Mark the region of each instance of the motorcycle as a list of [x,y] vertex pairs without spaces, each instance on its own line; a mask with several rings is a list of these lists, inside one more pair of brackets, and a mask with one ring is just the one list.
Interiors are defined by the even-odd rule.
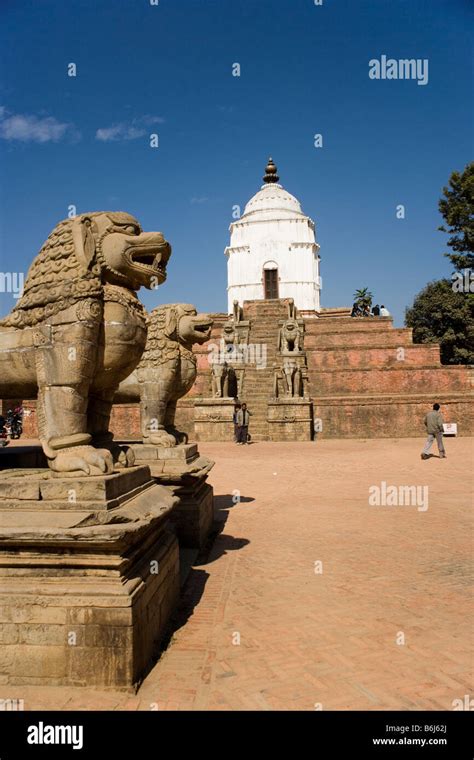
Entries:
[[9,411],[6,417],[5,426],[7,436],[12,439],[17,439],[21,437],[22,431],[22,415],[16,412]]
[[0,448],[3,447],[7,446],[9,443],[7,428],[6,427],[4,418],[0,417]]
[[13,416],[9,422],[10,431],[9,432],[11,439],[19,439],[22,434],[22,422],[21,418],[17,415],[13,415]]

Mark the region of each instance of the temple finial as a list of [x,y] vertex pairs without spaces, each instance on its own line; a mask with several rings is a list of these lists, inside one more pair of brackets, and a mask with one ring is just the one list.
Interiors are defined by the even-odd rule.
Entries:
[[279,179],[277,172],[277,168],[273,161],[271,157],[269,157],[268,162],[265,168],[265,175],[263,178],[263,183],[278,183]]

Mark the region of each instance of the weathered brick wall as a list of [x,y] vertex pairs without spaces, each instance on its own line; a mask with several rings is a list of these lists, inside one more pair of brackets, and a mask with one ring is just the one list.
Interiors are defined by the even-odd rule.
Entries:
[[439,346],[423,346],[417,345],[398,347],[370,347],[364,346],[346,346],[342,348],[328,347],[316,347],[308,351],[308,364],[310,368],[320,371],[347,370],[391,369],[410,368],[439,368]]
[[445,420],[457,422],[459,434],[466,435],[474,432],[470,369],[462,366],[447,367],[440,364],[439,345],[412,344],[412,330],[405,328],[393,328],[391,319],[360,319],[342,318],[306,322],[305,345],[308,351],[308,369],[310,390],[314,403],[314,417],[322,421],[322,437],[416,436],[424,434],[423,418],[436,399],[441,403]]
[[[431,410],[434,397],[409,395],[382,399],[375,397],[340,397],[324,398],[314,401],[314,419],[322,420],[322,431],[319,437],[328,438],[412,437],[421,437],[425,435],[423,420],[427,412]],[[456,422],[458,426],[458,435],[472,435],[474,431],[474,407],[472,400],[437,397],[442,407],[442,412],[445,422]]]
[[466,369],[461,367],[444,368],[387,368],[382,366],[370,369],[350,370],[317,371],[313,370],[309,372],[309,379],[312,398],[329,395],[375,394],[424,393],[433,395],[452,391],[459,392],[467,389],[466,376]]
[[140,423],[140,413],[138,404],[115,404],[112,411],[110,429],[113,431],[116,438],[122,440],[137,440],[141,438]]

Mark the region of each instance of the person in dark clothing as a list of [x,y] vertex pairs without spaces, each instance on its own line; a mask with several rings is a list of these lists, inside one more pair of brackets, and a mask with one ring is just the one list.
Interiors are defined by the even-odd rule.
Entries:
[[241,408],[237,412],[236,416],[237,424],[237,443],[243,445],[248,443],[248,434],[249,418],[251,414],[247,409],[246,403],[242,403]]
[[380,316],[380,306],[377,304],[373,307],[372,312],[373,316],[376,317]]
[[241,404],[237,403],[234,407],[233,419],[234,427],[234,442],[238,444],[238,432],[237,417],[237,413],[241,408]]
[[440,458],[446,458],[446,453],[443,440],[444,422],[440,411],[440,405],[436,402],[433,406],[433,410],[426,415],[425,420],[425,425],[428,436],[420,458],[424,460],[429,458],[429,451],[435,439],[436,439]]
[[6,421],[3,415],[1,413],[0,415],[0,447],[4,447],[8,445],[9,441],[7,435],[5,425]]

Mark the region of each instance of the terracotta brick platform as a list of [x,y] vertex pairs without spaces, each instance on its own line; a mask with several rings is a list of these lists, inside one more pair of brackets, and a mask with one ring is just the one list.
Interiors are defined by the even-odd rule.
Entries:
[[[303,314],[305,328],[304,345],[308,362],[308,389],[311,402],[311,413],[319,438],[400,437],[416,437],[418,422],[437,400],[442,404],[445,422],[456,422],[461,436],[474,434],[474,369],[464,366],[445,366],[440,363],[439,345],[435,344],[413,344],[411,328],[393,328],[392,318],[350,318],[348,309],[323,309],[319,315]],[[277,336],[280,320],[287,316],[287,304],[285,300],[244,301],[243,316],[250,322],[249,342],[266,348],[267,366],[259,369],[253,364],[244,364],[243,397],[253,414],[253,441],[271,440],[273,434],[269,426],[267,405],[272,393]],[[193,347],[197,357],[198,374],[193,388],[178,404],[176,421],[179,429],[186,431],[192,440],[199,440],[199,424],[195,425],[194,401],[211,396],[211,373],[208,356],[209,344],[219,345],[227,314],[211,314],[214,321],[210,340],[205,344]],[[111,427],[117,438],[141,438],[138,404],[115,404],[112,412]],[[24,422],[25,436],[37,436],[35,401],[27,401],[24,406],[34,411]],[[4,409],[15,403],[7,400]]]
[[[168,647],[135,696],[88,689],[0,686],[0,699],[23,698],[25,709],[208,710],[322,710],[452,709],[453,700],[472,694],[472,669],[469,567],[472,555],[472,489],[473,438],[446,439],[447,459],[420,460],[423,437],[410,439],[356,440],[324,440],[314,443],[257,443],[244,448],[231,444],[200,444],[201,453],[217,461],[209,477],[216,496],[215,513],[220,532],[208,554],[196,561],[189,576]],[[414,506],[370,506],[369,487],[382,484],[428,487],[429,503],[425,512]]]
[[[308,360],[308,389],[320,438],[399,437],[417,436],[418,418],[425,414],[436,399],[442,404],[446,421],[457,422],[459,435],[474,435],[474,371],[466,366],[443,366],[440,362],[439,346],[435,344],[413,344],[411,328],[393,328],[392,318],[350,318],[348,309],[325,309],[317,319],[315,313],[303,315],[305,328],[304,346]],[[249,343],[266,346],[267,367],[258,369],[252,364],[244,365],[243,398],[253,412],[253,437],[255,441],[270,440],[272,436],[267,417],[267,403],[272,394],[273,378],[279,320],[284,319],[287,313],[286,300],[244,301],[243,316],[250,324]],[[178,403],[177,424],[195,440],[197,431],[194,425],[194,399],[209,396],[211,391],[210,368],[207,355],[209,343],[218,345],[227,314],[215,314],[210,342],[195,348],[198,359],[198,374],[194,388]],[[138,409],[132,405],[115,405],[111,427],[122,435],[139,434]]]

